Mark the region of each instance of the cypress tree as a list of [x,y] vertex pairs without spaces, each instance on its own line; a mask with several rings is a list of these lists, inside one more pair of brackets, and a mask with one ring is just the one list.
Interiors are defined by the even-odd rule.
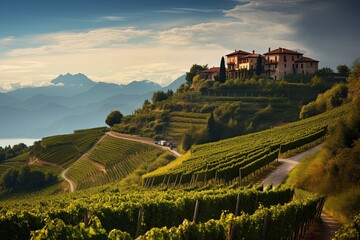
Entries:
[[226,73],[225,62],[224,57],[221,58],[220,69],[219,78],[219,82],[224,83],[226,80]]
[[257,58],[256,73],[257,76],[261,75],[262,71],[262,58],[260,54],[258,58]]

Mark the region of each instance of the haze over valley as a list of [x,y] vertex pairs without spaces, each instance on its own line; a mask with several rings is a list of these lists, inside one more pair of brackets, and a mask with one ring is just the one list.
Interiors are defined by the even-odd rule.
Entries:
[[5,93],[0,93],[0,110],[1,114],[0,123],[0,138],[39,138],[51,135],[69,133],[76,129],[91,128],[105,125],[104,119],[109,112],[115,109],[119,109],[123,114],[128,115],[141,106],[146,99],[151,99],[153,92],[161,90],[166,91],[170,89],[174,91],[186,80],[183,75],[167,86],[163,87],[156,83],[147,80],[139,81],[133,81],[128,84],[120,84],[100,82],[95,82],[83,74],[69,74],[61,75],[51,81],[50,86],[38,87],[28,87],[19,89]]

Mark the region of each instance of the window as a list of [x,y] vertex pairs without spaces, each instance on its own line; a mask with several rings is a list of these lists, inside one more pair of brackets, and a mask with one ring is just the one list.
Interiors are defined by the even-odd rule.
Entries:
[[292,56],[292,61],[294,61],[294,56]]
[[275,64],[275,69],[277,69],[277,64]]
[[270,60],[270,63],[272,63],[272,60]]
[[277,56],[275,56],[275,63],[277,60]]
[[301,63],[301,69],[303,69],[303,63]]
[[286,56],[284,56],[284,62],[287,62]]
[[296,64],[296,68],[298,68],[298,64]]
[[312,62],[310,62],[310,66],[312,66]]
[[287,66],[287,64],[284,64],[284,68],[288,67]]

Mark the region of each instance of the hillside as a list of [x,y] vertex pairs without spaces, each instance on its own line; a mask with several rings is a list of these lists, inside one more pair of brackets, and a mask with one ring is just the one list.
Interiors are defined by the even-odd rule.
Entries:
[[[141,108],[136,110],[134,114],[126,116],[120,124],[114,126],[112,130],[124,133],[135,134],[156,139],[164,139],[177,144],[179,148],[185,151],[193,144],[200,144],[263,130],[286,123],[298,120],[301,107],[305,104],[316,99],[317,95],[332,87],[333,82],[326,82],[321,85],[315,85],[311,82],[296,82],[276,81],[259,77],[247,79],[229,79],[224,83],[202,79],[195,79],[191,85],[184,84],[174,93],[170,91],[152,95],[152,103],[146,101]],[[212,113],[214,118],[213,130],[208,129],[208,121]]]
[[144,182],[150,181],[154,184],[163,183],[165,178],[168,183],[181,184],[185,183],[202,182],[208,181],[212,179],[229,181],[240,176],[243,178],[251,174],[260,168],[276,160],[279,152],[281,153],[305,145],[325,136],[328,127],[335,123],[336,119],[344,117],[350,112],[350,104],[314,117],[259,132],[228,139],[216,142],[193,146],[190,150],[190,154],[177,165],[172,164],[171,168],[166,166],[155,171],[144,176]]
[[67,167],[89,150],[100,138],[104,134],[105,128],[94,128],[96,129],[80,130],[76,131],[72,134],[60,135],[49,137],[44,138],[40,141],[35,144],[29,156],[29,160],[32,164],[32,162],[41,161],[53,164],[54,165],[62,167]]
[[69,167],[69,169],[66,174],[68,177],[74,181],[76,185],[76,189],[82,189],[106,184],[112,182],[118,181],[126,177],[142,166],[140,165],[148,164],[155,161],[164,151],[160,148],[141,143],[116,138],[109,136],[107,136],[103,139],[86,154]]
[[[217,142],[194,146],[182,159],[182,164],[175,165],[179,160],[172,161],[173,167],[164,172],[159,168],[156,175],[152,173],[145,175],[143,184],[146,186],[164,183],[163,187],[147,190],[132,182],[122,181],[109,184],[102,187],[79,191],[69,197],[62,194],[51,196],[32,197],[32,201],[28,203],[27,199],[0,201],[0,210],[3,216],[0,221],[7,221],[15,231],[7,231],[4,236],[13,235],[28,239],[30,235],[47,238],[57,234],[65,229],[68,234],[85,234],[90,238],[97,236],[107,236],[111,239],[120,236],[132,237],[144,234],[140,239],[151,239],[153,233],[159,234],[157,227],[168,227],[160,231],[163,236],[190,228],[198,235],[205,227],[208,234],[197,239],[208,239],[210,235],[218,239],[227,239],[225,235],[216,231],[229,231],[226,218],[233,218],[240,228],[245,220],[262,229],[268,211],[273,221],[271,235],[275,231],[282,237],[293,235],[304,223],[302,219],[317,219],[321,210],[322,198],[306,194],[305,201],[291,200],[294,191],[282,188],[269,191],[262,191],[262,186],[251,189],[241,189],[237,183],[227,186],[218,184],[202,185],[204,175],[209,180],[212,169],[218,169],[217,178],[230,181],[233,173],[237,174],[239,165],[246,161],[250,164],[240,167],[244,178],[275,160],[278,153],[302,146],[325,135],[324,127],[333,123],[335,119],[346,116],[349,111],[349,105],[345,105],[326,113],[293,123],[260,132],[228,139]],[[94,186],[94,182],[108,183],[116,179],[120,179],[147,161],[153,162],[161,152],[149,146],[130,141],[125,141],[107,136],[78,160],[56,161],[49,156],[47,159],[70,167],[69,174],[78,183],[79,189]],[[95,130],[83,130],[70,135],[58,136],[43,139],[43,155],[53,147],[75,146],[79,149],[89,145],[90,141],[84,140]],[[192,219],[197,199],[201,202],[198,220],[203,223],[188,225],[181,224],[184,218]],[[223,210],[238,213],[243,211],[249,214],[237,218],[231,215],[220,215]],[[286,215],[289,223],[294,217],[294,211],[298,214],[297,221],[285,226],[282,220]],[[257,232],[256,227],[249,229],[247,234],[255,238],[263,231]],[[19,211],[26,212],[17,219],[12,218]],[[243,236],[241,230],[233,232],[234,236]],[[183,187],[172,189],[178,183],[182,183]],[[175,176],[183,170],[183,178]],[[137,220],[141,222],[141,229],[136,226]],[[139,175],[146,173],[145,169],[141,168]],[[188,186],[187,181],[198,184]],[[257,209],[260,203],[266,208]],[[139,211],[142,211],[142,217],[138,219]],[[239,206],[235,204],[240,195]],[[118,167],[116,171],[111,171],[114,166]],[[190,177],[194,172],[198,177]],[[203,188],[213,188],[210,190],[200,190]],[[189,179],[184,175],[191,173]],[[23,222],[21,230],[17,227]],[[173,114],[174,119],[180,116]],[[29,217],[34,224],[30,224]],[[236,171],[231,170],[235,167]]]

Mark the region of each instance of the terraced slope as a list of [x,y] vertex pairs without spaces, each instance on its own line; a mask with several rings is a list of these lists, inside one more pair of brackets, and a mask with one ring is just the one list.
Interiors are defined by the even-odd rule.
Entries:
[[121,179],[129,175],[140,166],[143,162],[151,162],[164,152],[164,150],[158,147],[133,141],[126,140],[108,136],[107,136],[85,155],[83,156],[70,167],[66,174],[71,179],[77,184],[76,189],[82,189],[105,184],[111,182]]
[[93,128],[95,129],[90,129],[74,131],[73,134],[60,135],[43,138],[42,140],[34,145],[34,148],[31,152],[29,158],[31,162],[37,160],[39,160],[51,163],[65,167],[68,166],[76,160],[96,143],[104,133],[106,128]]
[[170,118],[169,125],[167,126],[165,130],[166,136],[175,141],[175,142],[180,140],[183,134],[192,126],[196,127],[197,128],[201,128],[205,127],[207,123],[207,119],[209,118],[210,114],[204,113],[179,112],[171,112],[170,114]]
[[144,176],[145,183],[153,182],[151,184],[168,183],[187,183],[197,181],[206,181],[213,178],[229,181],[237,177],[245,177],[274,160],[276,160],[279,151],[282,152],[298,147],[322,137],[326,134],[326,127],[334,123],[336,119],[346,115],[349,110],[349,105],[346,105],[320,115],[297,122],[259,132],[228,139],[217,142],[194,146],[191,150],[189,157],[170,169],[165,166],[163,171],[157,169],[156,174],[150,173]]

